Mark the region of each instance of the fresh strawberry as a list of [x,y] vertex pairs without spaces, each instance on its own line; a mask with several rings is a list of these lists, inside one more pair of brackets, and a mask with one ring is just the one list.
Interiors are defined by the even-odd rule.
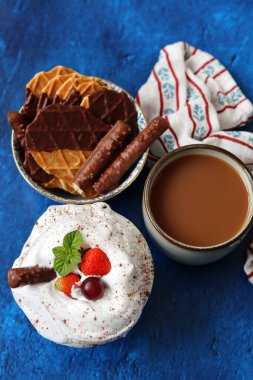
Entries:
[[105,275],[109,273],[111,269],[111,264],[107,256],[101,249],[97,248],[92,248],[88,250],[87,250],[83,256],[82,261],[80,265],[81,272],[86,275],[96,275],[101,276]]
[[71,291],[72,287],[76,282],[80,281],[80,276],[76,274],[72,273],[71,273],[67,275],[59,278],[58,279],[55,283],[55,285],[56,289],[64,293],[69,297],[71,297]]

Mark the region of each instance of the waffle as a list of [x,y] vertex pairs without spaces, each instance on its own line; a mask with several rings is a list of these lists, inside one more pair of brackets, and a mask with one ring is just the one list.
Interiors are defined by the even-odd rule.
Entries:
[[102,89],[84,98],[81,104],[81,106],[87,109],[95,116],[99,118],[109,125],[114,125],[118,120],[122,120],[130,125],[136,133],[138,132],[137,125],[137,112],[134,105],[129,98],[125,92],[118,92],[111,90],[106,89]]
[[58,75],[49,80],[43,89],[38,99],[37,107],[35,112],[37,113],[42,109],[51,104],[59,103],[69,105],[79,105],[81,101],[80,95],[78,91],[73,90],[66,94],[66,100],[61,99],[57,94],[58,91],[64,83],[70,79],[79,78],[83,77],[77,73],[71,73],[73,74],[62,75]]
[[60,179],[56,177],[55,176],[52,180],[46,183],[43,183],[43,186],[47,188],[56,188],[61,189],[68,192],[72,194],[78,194],[76,190],[66,182],[65,181]]
[[28,151],[53,151],[58,149],[87,150],[92,150],[96,146],[98,142],[111,128],[82,107],[78,106],[74,106],[70,107],[58,104],[53,104],[40,111],[33,122],[28,125],[25,135],[26,143],[26,147]]
[[100,90],[107,87],[102,81],[97,78],[93,77],[85,76],[77,75],[79,76],[74,76],[65,81],[59,89],[56,94],[56,96],[60,98],[61,100],[65,100],[68,96],[71,91],[75,90],[79,92],[82,98],[91,94],[96,91]]
[[80,75],[76,73],[72,73],[70,74],[62,75],[58,75],[49,80],[46,84],[42,89],[41,92],[46,94],[49,98],[53,100],[56,95],[56,94],[59,89],[63,84],[65,82],[69,79],[74,77],[75,76]]
[[72,181],[75,175],[78,170],[87,159],[91,152],[87,150],[70,150],[67,149],[63,150],[56,150],[52,152],[44,152],[32,151],[30,152],[37,163],[46,173],[56,176],[56,181],[52,180],[48,183],[47,182],[47,187],[59,187],[64,189],[73,193]]
[[[75,175],[99,141],[108,131],[111,127],[106,125],[101,121],[85,110],[83,107],[77,106],[70,107],[58,104],[53,104],[42,110],[40,112],[32,123],[26,128],[26,147],[31,154],[37,164],[41,168],[47,173],[56,177],[43,183],[45,187],[57,187],[75,194],[75,192],[72,186],[72,181]],[[93,195],[89,191],[89,197]],[[82,195],[86,196],[86,192]]]
[[75,73],[75,71],[69,68],[67,68],[63,66],[57,66],[52,69],[51,70],[46,72],[44,71],[38,73],[27,83],[26,88],[28,90],[38,97],[41,94],[42,90],[52,78],[61,75],[65,75],[73,73]]
[[25,169],[31,176],[34,181],[38,183],[42,183],[50,181],[53,179],[53,176],[45,172],[37,163],[32,156],[28,151],[25,151],[24,155],[25,157],[23,164],[23,165]]
[[85,192],[80,190],[76,185],[70,185],[67,182],[56,177],[54,177],[50,182],[44,183],[43,184],[44,187],[49,188],[56,188],[61,189],[70,193],[74,195],[76,195],[78,194],[84,197],[89,198],[95,197],[97,195],[93,188],[94,187],[87,187],[85,190]]

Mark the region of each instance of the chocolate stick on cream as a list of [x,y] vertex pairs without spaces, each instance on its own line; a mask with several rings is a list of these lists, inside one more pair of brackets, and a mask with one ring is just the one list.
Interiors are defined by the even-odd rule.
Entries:
[[38,284],[40,283],[49,282],[55,278],[56,278],[56,273],[53,268],[39,267],[37,264],[36,266],[19,268],[13,268],[8,271],[8,282],[10,287],[12,288],[16,288],[21,286]]
[[161,117],[157,117],[149,123],[149,125],[133,139],[131,143],[123,150],[106,170],[102,174],[94,185],[95,191],[99,194],[104,194],[111,190],[118,184],[120,180],[128,170],[136,161],[146,150],[159,136],[165,132],[168,127],[167,121]]
[[73,185],[78,187],[79,189],[84,190],[88,186],[93,184],[95,180],[111,163],[119,151],[119,149],[123,147],[128,137],[131,133],[132,129],[129,125],[119,119],[112,128],[104,137],[98,144],[94,150],[76,174],[73,181]]

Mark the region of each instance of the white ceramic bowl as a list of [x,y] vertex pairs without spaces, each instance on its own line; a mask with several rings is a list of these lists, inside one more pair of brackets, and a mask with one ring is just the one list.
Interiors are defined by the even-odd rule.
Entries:
[[[143,196],[143,213],[144,221],[148,231],[153,239],[160,247],[167,256],[181,263],[193,265],[198,265],[210,263],[222,258],[232,251],[246,235],[253,223],[253,177],[245,165],[235,156],[229,152],[223,149],[209,145],[191,145],[180,148],[162,157],[151,170],[146,180]],[[179,157],[194,154],[208,154],[222,159],[234,167],[243,180],[248,191],[249,199],[249,207],[247,216],[244,224],[238,233],[230,240],[218,245],[207,247],[197,247],[185,244],[174,239],[163,231],[156,222],[152,214],[150,207],[150,193],[154,182],[157,176],[166,165]]]
[[[30,186],[34,188],[38,192],[46,197],[58,202],[64,203],[79,204],[89,204],[97,202],[105,201],[117,195],[123,191],[134,182],[135,179],[137,178],[145,164],[148,154],[148,150],[143,154],[128,174],[128,175],[119,186],[114,189],[106,194],[92,198],[84,198],[79,195],[71,194],[60,189],[51,189],[43,187],[42,185],[34,181],[31,177],[26,171],[23,166],[23,151],[19,144],[17,140],[14,132],[13,131],[11,141],[13,157],[17,167],[20,173]],[[124,91],[127,95],[136,108],[137,114],[138,129],[141,131],[146,127],[146,122],[143,114],[140,108],[132,96],[123,89],[117,85],[109,81],[99,78],[102,81],[115,91],[120,92]]]

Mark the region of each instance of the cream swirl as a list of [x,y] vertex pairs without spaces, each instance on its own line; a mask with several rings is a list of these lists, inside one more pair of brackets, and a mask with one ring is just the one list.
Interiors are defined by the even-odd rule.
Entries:
[[19,257],[14,263],[13,267],[21,267],[37,265],[52,267],[54,258],[52,251],[53,247],[62,244],[62,239],[66,233],[77,229],[83,234],[84,248],[97,246],[106,252],[112,267],[110,272],[102,278],[106,286],[104,296],[96,301],[89,301],[79,294],[75,293],[76,299],[71,299],[54,287],[55,280],[48,283],[33,285],[12,289],[14,298],[39,333],[46,338],[60,344],[77,347],[86,347],[111,341],[125,335],[138,320],[151,291],[153,280],[153,267],[151,255],[146,241],[136,227],[128,220],[110,209],[106,203],[98,203],[91,205],[78,206],[74,205],[51,206],[37,221]]

